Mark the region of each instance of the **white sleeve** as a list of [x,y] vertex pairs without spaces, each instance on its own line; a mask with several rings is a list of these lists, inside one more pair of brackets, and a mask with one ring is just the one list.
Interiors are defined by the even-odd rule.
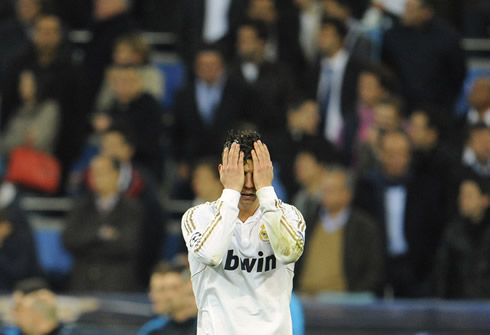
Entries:
[[233,232],[239,212],[238,205],[240,197],[240,193],[226,188],[219,199],[214,202],[196,206],[186,211],[182,218],[181,227],[183,236],[189,253],[191,253],[202,263],[214,267],[219,265],[230,244]]
[[286,204],[279,200],[272,186],[259,189],[257,194],[265,223],[268,236],[276,258],[285,264],[291,263],[297,261],[303,252],[305,231],[306,225],[302,215],[294,206]]

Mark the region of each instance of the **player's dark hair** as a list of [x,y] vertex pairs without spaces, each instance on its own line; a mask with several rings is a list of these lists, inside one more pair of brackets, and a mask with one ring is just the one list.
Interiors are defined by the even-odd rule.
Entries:
[[252,159],[251,152],[254,148],[254,142],[255,142],[261,139],[261,135],[257,131],[248,129],[242,130],[235,130],[233,129],[229,131],[224,143],[224,147],[231,148],[232,143],[236,142],[240,145],[240,149],[244,154],[244,161]]

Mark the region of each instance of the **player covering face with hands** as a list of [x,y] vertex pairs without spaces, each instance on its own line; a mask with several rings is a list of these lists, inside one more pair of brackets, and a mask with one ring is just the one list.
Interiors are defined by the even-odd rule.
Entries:
[[182,219],[182,231],[189,253],[189,258],[193,287],[199,312],[197,334],[246,334],[265,335],[278,334],[283,335],[292,334],[291,318],[289,309],[294,271],[294,263],[302,255],[304,244],[305,222],[300,212],[294,207],[278,199],[273,187],[273,167],[267,146],[262,142],[257,131],[231,131],[225,142],[221,163],[218,167],[221,181],[224,187],[221,197],[215,201],[193,207],[186,211]]

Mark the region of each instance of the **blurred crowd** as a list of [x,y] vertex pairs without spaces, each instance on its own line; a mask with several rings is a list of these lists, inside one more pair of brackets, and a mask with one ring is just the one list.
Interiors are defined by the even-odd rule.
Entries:
[[[295,291],[309,296],[324,292],[369,292],[378,297],[490,298],[490,72],[482,71],[470,79],[469,54],[463,47],[463,38],[490,36],[490,4],[486,1],[389,0],[186,0],[178,1],[136,0],[7,0],[0,3],[0,153],[2,180],[0,191],[0,290],[11,291],[21,279],[42,275],[30,222],[21,205],[23,196],[53,196],[74,199],[74,205],[65,216],[61,242],[73,258],[73,266],[66,282],[56,288],[65,292],[130,292],[146,290],[155,265],[162,261],[169,232],[167,223],[175,213],[168,209],[167,200],[185,200],[195,204],[218,199],[222,190],[217,170],[224,137],[229,129],[258,129],[271,152],[275,172],[274,186],[280,198],[298,207],[307,222],[306,250],[296,268]],[[56,160],[60,167],[55,191],[10,177],[14,159],[24,147]],[[185,72],[173,97],[164,96],[170,80],[155,61],[156,45],[149,42],[147,32],[171,33],[175,38],[172,49]],[[51,306],[51,295],[40,292],[31,304]],[[86,43],[74,43],[70,36],[83,29],[88,35]],[[181,242],[176,255],[186,250]]]

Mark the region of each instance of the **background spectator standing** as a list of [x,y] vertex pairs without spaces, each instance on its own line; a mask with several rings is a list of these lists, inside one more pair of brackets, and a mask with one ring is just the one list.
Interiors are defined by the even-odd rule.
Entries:
[[466,72],[465,55],[461,45],[461,37],[454,28],[436,16],[434,0],[407,0],[406,6],[402,16],[400,24],[394,26],[383,34],[381,61],[390,66],[399,77],[403,96],[407,105],[407,111],[411,112],[415,106],[425,103],[431,103],[440,106],[446,113],[448,120],[452,120],[454,116],[454,105],[462,87]]
[[141,205],[134,199],[130,199],[121,195],[118,188],[118,182],[120,171],[120,165],[113,159],[98,155],[91,163],[91,172],[93,184],[93,192],[80,199],[69,213],[66,222],[66,227],[62,234],[63,243],[67,250],[73,255],[74,263],[67,289],[72,292],[108,291],[127,292],[141,290],[138,279],[139,274],[138,257],[142,248],[141,241],[143,226],[143,215]]

